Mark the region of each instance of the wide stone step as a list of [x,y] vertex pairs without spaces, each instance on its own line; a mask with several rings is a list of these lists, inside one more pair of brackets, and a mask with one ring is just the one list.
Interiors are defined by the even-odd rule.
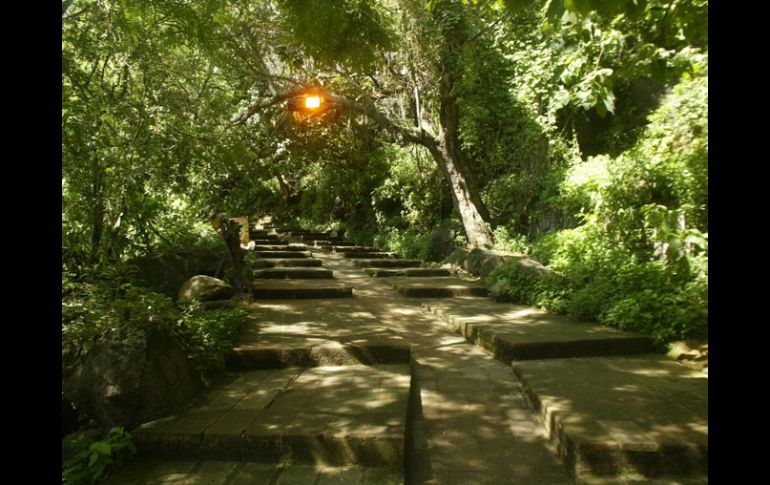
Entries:
[[448,300],[429,300],[421,303],[424,308],[438,316],[458,333],[470,341],[484,348],[497,358],[507,364],[514,360],[521,360],[630,354],[653,352],[655,348],[651,339],[643,335],[585,322],[577,322],[565,316],[552,314],[532,307],[495,302],[489,299],[465,297]]
[[419,298],[446,298],[464,296],[486,296],[488,292],[486,287],[476,282],[463,280],[456,278],[449,278],[443,277],[428,278],[411,277],[407,278],[395,278],[390,282],[392,287],[401,294],[406,297]]
[[388,364],[410,364],[410,345],[399,337],[378,335],[343,338],[334,340],[328,339],[310,338],[303,340],[288,338],[279,339],[266,337],[263,341],[253,341],[236,345],[232,352],[228,357],[227,366],[233,370],[247,370],[283,368],[292,366],[307,367],[330,365],[365,365]]
[[293,234],[297,235],[306,234],[310,232],[309,230],[292,229],[286,228],[277,228],[276,227],[275,232],[281,234],[289,234],[289,235]]
[[526,361],[513,363],[514,371],[523,384],[529,398],[540,414],[552,440],[569,470],[578,480],[596,477],[610,477],[631,473],[651,479],[666,477],[708,476],[708,380],[706,374],[689,369],[659,354],[632,357],[598,357]]
[[364,271],[369,275],[375,277],[436,277],[451,276],[451,272],[447,269],[437,268],[417,268],[395,269],[368,268]]
[[273,368],[294,365],[310,366],[323,365],[394,363],[409,363],[409,345],[403,338],[393,334],[388,324],[384,323],[358,299],[298,300],[267,301],[253,301],[247,305],[254,318],[250,320],[234,343],[237,369]]
[[228,485],[279,484],[298,484],[365,483],[394,485],[404,483],[403,470],[387,466],[367,467],[357,465],[335,466],[295,463],[264,463],[235,461],[191,460],[176,459],[166,460],[147,458],[132,460],[104,480],[103,485],[175,484]]
[[257,255],[258,255],[264,258],[310,258],[312,254],[308,251],[290,251],[272,250],[270,251],[255,251]]
[[321,268],[271,268],[269,269],[254,270],[253,277],[257,279],[333,279],[333,271]]
[[393,252],[341,252],[342,256],[349,259],[391,259],[396,258],[397,254]]
[[422,264],[421,260],[415,259],[358,259],[354,260],[354,266],[361,268],[399,268],[418,267]]
[[249,232],[250,238],[266,238],[268,235],[268,230],[264,229],[250,229]]
[[308,258],[291,258],[287,259],[279,258],[263,258],[254,262],[253,266],[258,269],[261,268],[296,267],[318,267],[322,266],[322,262],[320,259]]
[[358,245],[355,242],[342,240],[337,240],[339,241],[334,241],[333,247],[332,249],[336,251],[342,250],[347,247],[354,247]]
[[352,297],[352,287],[341,284],[323,281],[305,280],[287,280],[283,281],[267,280],[256,280],[254,282],[252,294],[255,299],[299,299],[322,298],[347,298]]
[[333,366],[245,372],[232,382],[216,388],[208,393],[204,402],[176,416],[147,423],[134,430],[132,436],[141,454],[156,457],[217,460],[233,460],[274,463],[279,462],[311,463],[333,465],[389,466],[400,469],[403,465],[406,420],[410,382],[409,364],[369,366]]
[[304,245],[288,244],[256,244],[253,249],[255,251],[307,251],[308,247]]

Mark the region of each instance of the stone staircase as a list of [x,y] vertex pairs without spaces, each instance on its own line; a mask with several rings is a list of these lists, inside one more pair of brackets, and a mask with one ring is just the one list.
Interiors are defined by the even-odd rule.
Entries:
[[[308,235],[318,242],[321,234],[271,229],[271,233],[259,228],[250,232],[261,242],[253,250],[258,259],[253,274],[253,303],[246,304],[254,319],[237,341],[227,363],[233,376],[210,389],[201,400],[179,414],[144,424],[132,432],[141,455],[139,464],[124,470],[107,483],[150,483],[159,476],[152,466],[162,460],[193,483],[313,483],[320,478],[358,477],[358,481],[377,479],[377,483],[403,483],[407,411],[411,377],[409,344],[381,325],[352,298],[352,287],[334,281],[333,271],[323,268],[320,260],[314,259],[307,245],[295,242],[298,235]],[[340,297],[350,302],[342,306],[336,303]]]
[[[479,282],[453,277],[449,271],[421,268],[418,260],[401,260],[371,247],[355,252],[342,250],[345,258],[356,258],[354,264],[373,277],[387,277],[391,287],[405,297],[422,299],[422,309],[436,315],[456,332],[513,368],[533,409],[538,412],[551,441],[570,474],[579,483],[632,483],[665,478],[691,483],[706,483],[708,472],[708,380],[706,375],[683,367],[660,353],[648,337],[600,325],[577,321],[524,306],[496,302],[487,298],[487,288]],[[363,255],[378,255],[364,259]]]
[[158,483],[487,483],[517,483],[530,485],[585,484],[700,484],[708,482],[708,376],[686,368],[660,353],[646,336],[546,313],[531,307],[491,301],[481,281],[456,276],[449,269],[425,267],[422,262],[320,233],[265,225],[251,232],[256,239],[253,302],[247,305],[255,320],[238,339],[227,363],[234,377],[213,388],[202,400],[180,414],[145,424],[133,432],[135,441],[147,461],[143,471],[132,466],[108,483],[154,483],[148,477],[182,477],[178,480]]
[[332,244],[332,238],[326,234],[300,230],[288,230],[281,228],[271,228],[269,233],[267,229],[253,229],[252,233],[273,238],[272,242],[281,242],[277,244],[257,244],[251,249],[258,258],[253,275],[253,299],[295,299],[318,298],[352,298],[352,289],[348,286],[335,282],[332,271],[322,268],[322,262],[312,257],[311,249],[315,247],[299,241],[327,242]]

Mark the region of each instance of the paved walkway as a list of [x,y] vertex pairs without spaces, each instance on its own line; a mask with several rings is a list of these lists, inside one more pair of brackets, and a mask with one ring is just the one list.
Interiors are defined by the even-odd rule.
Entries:
[[[682,370],[675,362],[653,354],[647,338],[595,325],[580,324],[527,307],[496,303],[480,296],[479,285],[449,277],[373,277],[367,264],[394,265],[400,260],[351,258],[341,247],[339,252],[312,250],[312,257],[334,273],[334,281],[263,280],[264,298],[248,305],[260,323],[248,329],[237,343],[230,368],[243,370],[237,379],[211,391],[204,405],[158,424],[163,439],[145,439],[144,446],[159,446],[167,454],[180,445],[178,429],[192,429],[181,443],[202,443],[198,437],[219,429],[214,441],[225,445],[198,444],[200,459],[145,460],[120,472],[110,483],[186,484],[295,483],[520,484],[524,485],[597,484],[698,484],[707,482],[707,376]],[[298,464],[279,460],[287,445],[292,452],[336,466]],[[300,285],[322,298],[303,300],[277,300]],[[669,474],[688,476],[681,479],[650,479]],[[286,429],[293,427],[300,433],[286,441]],[[244,441],[268,444],[254,451]],[[318,293],[318,287],[332,285],[329,295]],[[243,382],[252,382],[254,393],[244,391]],[[238,412],[249,415],[248,423],[240,422]],[[310,404],[321,413],[303,411]],[[631,358],[606,355],[635,353]],[[405,460],[404,471],[394,462]],[[393,437],[405,434],[405,443]]]
[[417,484],[490,484],[553,485],[573,483],[551,447],[544,429],[537,416],[529,407],[512,369],[456,334],[437,317],[421,310],[419,300],[403,297],[391,287],[388,279],[372,278],[344,259],[331,254],[317,253],[324,266],[335,271],[335,277],[353,288],[355,297],[375,316],[377,321],[411,344],[413,363],[413,404],[407,447],[411,452],[407,458],[406,482]]

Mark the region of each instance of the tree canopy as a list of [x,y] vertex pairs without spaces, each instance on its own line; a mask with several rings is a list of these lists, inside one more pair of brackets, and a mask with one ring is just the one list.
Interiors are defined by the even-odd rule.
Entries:
[[[609,322],[652,321],[682,300],[707,301],[708,7],[707,0],[228,0],[70,0],[62,2],[62,237],[66,270],[77,273],[106,268],[131,258],[213,238],[206,216],[213,211],[250,216],[269,214],[296,226],[344,228],[360,241],[425,255],[430,233],[438,227],[449,228],[457,244],[531,252],[568,277],[569,285],[524,291],[515,274],[501,275],[512,295],[554,309]],[[299,122],[286,108],[287,98],[311,90],[335,102],[337,108]],[[667,321],[665,337],[704,332],[707,314]],[[673,292],[669,304],[656,303],[656,295]],[[603,302],[587,301],[599,293]],[[660,282],[644,288],[643,280]]]

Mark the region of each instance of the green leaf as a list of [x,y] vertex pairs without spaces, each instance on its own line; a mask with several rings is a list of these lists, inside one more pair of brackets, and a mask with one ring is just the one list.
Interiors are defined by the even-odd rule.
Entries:
[[647,0],[626,0],[623,5],[624,9],[624,12],[628,18],[632,20],[636,20],[640,18],[645,11],[647,6]]
[[612,91],[606,90],[605,94],[602,98],[603,105],[607,112],[614,113],[615,101],[615,97]]
[[550,0],[547,10],[546,16],[549,21],[554,22],[558,22],[561,18],[565,10],[565,0]]
[[535,2],[534,0],[503,0],[503,5],[504,3],[506,9],[511,13],[516,13],[526,8]]
[[108,444],[104,442],[98,441],[100,442],[93,442],[89,448],[92,453],[104,455],[110,455],[112,451],[112,447]]
[[570,11],[583,15],[587,15],[592,9],[591,0],[564,0],[565,8]]
[[624,0],[589,0],[589,4],[591,5],[591,9],[597,11],[600,15],[608,18],[613,17],[619,13],[624,5]]

